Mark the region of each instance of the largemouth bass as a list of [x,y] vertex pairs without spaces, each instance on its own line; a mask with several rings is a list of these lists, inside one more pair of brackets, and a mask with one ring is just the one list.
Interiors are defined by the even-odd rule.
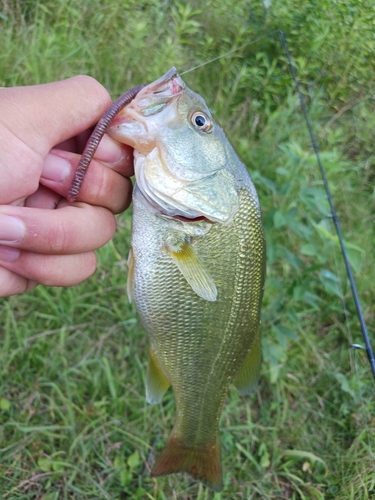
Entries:
[[260,310],[264,284],[265,243],[258,198],[250,176],[202,98],[186,87],[174,67],[160,79],[144,87],[130,103],[114,119],[108,130],[110,137],[134,147],[136,184],[133,195],[133,222],[131,248],[129,257],[128,294],[135,304],[149,337],[150,348],[146,385],[146,399],[151,404],[159,403],[169,386],[173,387],[176,406],[176,422],[169,439],[151,472],[152,477],[179,472],[186,472],[218,492],[222,487],[222,479],[218,425],[229,384],[233,382],[241,394],[249,394],[257,384],[261,362],[260,323]]

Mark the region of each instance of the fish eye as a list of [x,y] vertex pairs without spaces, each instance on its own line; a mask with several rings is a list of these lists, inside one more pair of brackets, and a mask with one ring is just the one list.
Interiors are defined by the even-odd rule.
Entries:
[[211,121],[210,121],[209,117],[202,112],[196,112],[192,115],[191,120],[192,122],[195,127],[205,132],[209,131],[211,129],[212,125]]

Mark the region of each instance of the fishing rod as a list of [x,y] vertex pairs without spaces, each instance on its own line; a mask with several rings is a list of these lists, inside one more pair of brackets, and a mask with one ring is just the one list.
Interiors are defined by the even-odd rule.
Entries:
[[[301,105],[310,136],[312,145],[317,161],[323,182],[331,213],[331,217],[333,221],[339,241],[340,247],[351,289],[365,345],[365,349],[368,357],[373,375],[375,380],[375,360],[367,328],[363,314],[354,278],[349,261],[344,243],[340,226],[336,213],[326,175],[321,158],[319,150],[307,108],[305,100],[300,88],[300,83],[298,78],[297,71],[290,54],[288,44],[284,32],[279,29],[279,35],[295,85],[296,89]],[[364,348],[357,344],[351,344],[353,349]]]

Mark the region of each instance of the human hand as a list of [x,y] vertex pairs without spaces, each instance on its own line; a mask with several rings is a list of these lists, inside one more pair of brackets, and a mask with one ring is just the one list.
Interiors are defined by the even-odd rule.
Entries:
[[96,267],[96,257],[93,251],[106,243],[113,235],[116,228],[114,214],[127,208],[131,200],[131,182],[129,178],[133,173],[133,157],[131,148],[118,144],[107,136],[103,138],[88,171],[77,201],[71,205],[67,201],[68,192],[83,149],[92,127],[111,104],[109,93],[91,77],[79,76],[67,80],[29,87],[0,88],[0,297],[21,293],[34,288],[39,284],[54,286],[70,286],[80,282],[92,274]]

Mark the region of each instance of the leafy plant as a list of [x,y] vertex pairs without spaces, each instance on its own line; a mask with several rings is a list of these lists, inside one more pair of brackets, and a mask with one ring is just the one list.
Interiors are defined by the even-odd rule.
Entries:
[[374,110],[373,5],[369,2],[295,0],[183,2],[168,0],[87,1],[70,0],[16,1],[0,5],[0,85],[36,84],[81,73],[91,74],[106,86],[115,98],[129,87],[155,79],[173,65],[187,74],[183,77],[189,86],[204,96],[250,170],[260,196],[268,245],[267,278],[262,321],[264,361],[259,391],[245,400],[230,390],[221,423],[225,488],[222,494],[212,494],[182,475],[153,480],[148,477],[147,465],[173,425],[173,398],[170,391],[160,406],[146,406],[143,388],[147,343],[133,306],[126,301],[126,263],[130,232],[130,211],[118,218],[118,233],[112,242],[98,252],[98,272],[84,284],[70,289],[38,288],[29,294],[0,301],[0,496],[5,499],[172,498],[324,499],[370,498],[374,495],[373,390],[365,352],[349,347],[362,341],[313,151],[278,36],[279,28],[285,31],[307,101],[370,329],[374,326],[373,252],[374,246],[374,155],[373,140]]

